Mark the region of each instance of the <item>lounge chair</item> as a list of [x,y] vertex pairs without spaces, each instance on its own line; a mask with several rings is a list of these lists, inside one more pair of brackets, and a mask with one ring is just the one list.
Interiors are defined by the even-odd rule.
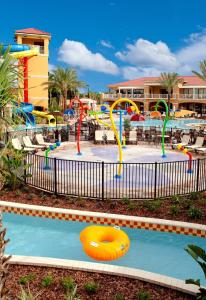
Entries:
[[36,134],[35,137],[38,144],[38,145],[43,146],[49,147],[50,146],[54,144],[52,143],[45,142],[42,134]]
[[32,144],[32,143],[29,136],[23,136],[23,142],[26,147],[36,149],[45,149],[45,146],[36,145]]
[[190,140],[190,136],[188,135],[183,135],[183,136],[180,143],[174,143],[173,142],[172,147],[178,147],[176,146],[180,144],[185,147],[186,146],[188,146]]
[[115,142],[115,139],[114,132],[110,130],[106,130],[105,133],[107,142]]
[[191,150],[197,150],[197,149],[202,147],[204,143],[204,137],[200,137],[198,136],[194,145],[187,146],[188,149]]
[[18,138],[14,138],[11,140],[12,144],[12,145],[15,150],[24,151],[28,152],[36,150],[34,148],[26,147],[22,147],[22,146]]
[[196,151],[202,153],[202,154],[206,154],[206,147],[199,147],[201,148],[197,148]]
[[135,130],[133,130],[129,132],[129,142],[137,144],[137,131]]
[[98,142],[102,143],[103,141],[104,131],[102,130],[96,130],[95,133],[95,143],[99,143]]

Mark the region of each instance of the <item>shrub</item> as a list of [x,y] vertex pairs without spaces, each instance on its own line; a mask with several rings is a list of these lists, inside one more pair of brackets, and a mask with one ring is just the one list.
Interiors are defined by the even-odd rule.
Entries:
[[32,200],[33,198],[33,194],[32,193],[27,195],[27,200]]
[[203,214],[202,210],[194,206],[191,206],[188,211],[188,216],[193,219],[198,219],[202,218]]
[[[206,251],[201,248],[195,245],[188,245],[186,249],[185,249],[190,256],[199,264],[206,278]],[[201,288],[201,284],[199,279],[193,280],[195,279],[188,279],[184,282],[186,282],[186,284],[193,284],[199,287],[199,292],[196,299],[201,300],[205,300],[206,298],[206,290],[205,288]]]
[[149,201],[145,201],[144,205],[147,209],[148,211],[153,212],[157,210],[159,207],[160,209],[161,203],[162,205],[162,200],[158,199],[157,200]]
[[175,204],[180,204],[181,202],[180,196],[179,195],[175,195],[171,197],[172,202]]
[[77,294],[77,285],[75,285],[73,289],[71,290],[73,291],[67,292],[67,293],[65,297],[65,300],[82,300],[77,296],[76,292]]
[[177,205],[173,205],[170,207],[170,211],[171,215],[175,216],[175,215],[179,214],[180,210],[180,209]]
[[128,205],[130,203],[130,199],[127,197],[123,197],[121,201],[122,203],[123,204]]
[[64,121],[63,117],[61,116],[57,116],[56,119],[57,119],[57,123],[63,123]]
[[53,282],[53,277],[49,274],[43,278],[41,282],[41,287],[46,287],[50,286]]
[[71,290],[73,290],[75,288],[75,284],[73,279],[70,277],[64,277],[66,278],[62,278],[60,282],[63,287],[66,291]]
[[98,284],[93,281],[89,281],[91,282],[87,282],[84,286],[85,290],[89,296],[90,295],[95,294],[98,288]]
[[183,208],[188,209],[191,207],[193,202],[191,201],[193,200],[188,199],[184,199],[186,200],[183,200],[181,204]]
[[190,197],[191,200],[198,200],[200,197],[200,192],[191,192]]
[[39,292],[35,295],[32,294],[30,290],[29,285],[27,291],[25,291],[21,286],[21,291],[19,296],[18,299],[21,300],[36,300],[42,293],[42,291]]
[[123,295],[122,294],[118,294],[115,296],[115,300],[124,300],[125,299]]
[[19,278],[19,282],[21,285],[25,285],[30,282],[34,280],[36,276],[34,274],[30,273],[30,274],[23,276]]
[[137,293],[136,298],[138,300],[150,300],[151,298],[150,293],[146,291],[142,290],[141,290]]
[[136,204],[134,202],[130,202],[127,206],[127,209],[130,210],[134,210],[136,208]]

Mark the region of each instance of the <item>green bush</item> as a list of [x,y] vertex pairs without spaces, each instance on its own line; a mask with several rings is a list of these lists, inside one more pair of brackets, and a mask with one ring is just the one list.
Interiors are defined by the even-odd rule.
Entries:
[[170,211],[171,215],[175,216],[175,215],[179,214],[180,210],[179,206],[175,205],[173,205],[170,207]]
[[186,209],[189,209],[191,207],[193,202],[191,201],[193,200],[188,199],[184,199],[181,204],[182,207]]
[[125,298],[122,294],[118,294],[115,296],[115,300],[124,300]]
[[136,298],[138,300],[150,300],[151,298],[150,293],[146,291],[142,290],[141,290],[137,293]]
[[38,117],[35,118],[36,122],[36,124],[44,124],[42,125],[47,124],[47,122],[46,118],[43,118],[38,116]]
[[41,287],[46,287],[50,286],[53,282],[53,277],[49,274],[43,278],[41,282]]
[[160,208],[161,204],[162,204],[162,200],[158,199],[156,200],[150,201],[146,201],[144,202],[144,206],[146,207],[148,211],[153,212]]
[[82,298],[78,297],[77,292],[77,285],[75,285],[72,289],[72,290],[67,292],[66,296],[63,298],[66,300],[82,300],[80,299]]
[[175,204],[180,204],[181,203],[181,199],[179,195],[175,195],[171,197],[172,202]]
[[19,278],[19,282],[21,285],[25,285],[32,281],[36,278],[35,274],[30,273],[30,274],[23,276]]
[[134,210],[136,207],[136,203],[132,202],[131,202],[127,205],[127,209],[130,210]]
[[63,287],[65,290],[65,291],[72,290],[75,288],[75,284],[73,279],[70,277],[64,277],[66,278],[62,278],[60,282]]
[[98,288],[98,284],[93,281],[89,281],[91,282],[87,282],[84,286],[85,290],[89,296],[90,295],[95,294]]
[[21,285],[21,291],[18,298],[20,300],[36,300],[42,293],[42,291],[41,291],[34,295],[32,293],[30,290],[29,285],[27,289],[28,290],[24,290]]
[[123,197],[121,200],[122,204],[128,205],[130,203],[130,199],[127,197]]
[[200,197],[200,192],[191,192],[190,197],[191,200],[198,200]]
[[62,116],[58,116],[56,117],[57,123],[63,123],[64,121],[64,120]]
[[203,213],[202,210],[194,206],[191,206],[188,211],[188,216],[193,219],[199,219],[203,217]]

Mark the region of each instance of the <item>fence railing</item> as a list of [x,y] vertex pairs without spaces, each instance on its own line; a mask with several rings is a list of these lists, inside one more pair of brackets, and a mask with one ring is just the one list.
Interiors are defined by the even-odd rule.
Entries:
[[192,161],[192,173],[187,173],[188,167],[188,161],[181,161],[158,163],[123,163],[123,174],[121,179],[116,179],[115,176],[117,173],[118,163],[69,160],[54,158],[48,158],[49,171],[44,169],[45,160],[43,156],[28,154],[26,158],[26,163],[31,164],[27,172],[33,175],[26,179],[26,183],[30,185],[52,193],[100,199],[100,200],[109,199],[121,199],[125,197],[132,199],[152,199],[166,197],[170,197],[174,195],[181,195],[188,194],[192,192],[202,191],[206,191],[206,159],[197,159]]

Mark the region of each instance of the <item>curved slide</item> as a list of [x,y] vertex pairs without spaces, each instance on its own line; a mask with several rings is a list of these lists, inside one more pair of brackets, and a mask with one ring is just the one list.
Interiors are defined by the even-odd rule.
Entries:
[[32,113],[32,115],[43,118],[46,118],[48,121],[49,126],[55,126],[56,124],[56,120],[54,116],[53,115],[46,112],[39,111],[35,110],[33,110]]
[[30,46],[26,45],[16,44],[12,44],[14,45],[7,45],[3,46],[3,52],[4,52],[9,48],[10,55],[15,58],[18,59],[22,59],[20,58],[35,56],[39,54],[39,49],[38,47],[30,48]]
[[16,108],[16,112],[19,114],[23,114],[21,115],[25,116],[26,122],[26,126],[34,126],[36,125],[35,118],[32,113],[34,108],[34,106],[32,104],[28,103],[21,102],[19,107]]

